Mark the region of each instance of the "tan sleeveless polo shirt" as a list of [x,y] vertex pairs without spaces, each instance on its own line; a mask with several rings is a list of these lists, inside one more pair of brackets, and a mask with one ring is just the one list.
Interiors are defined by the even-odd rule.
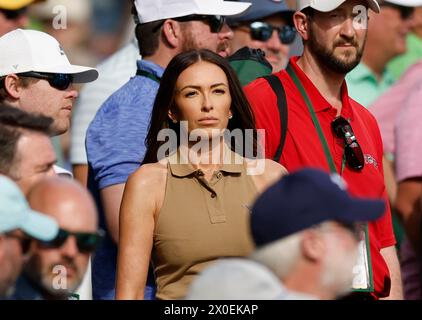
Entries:
[[199,273],[212,262],[221,257],[232,257],[245,256],[251,253],[253,246],[252,238],[249,233],[249,209],[258,193],[253,181],[246,173],[245,164],[224,164],[219,172],[214,172],[211,180],[207,182],[200,170],[196,170],[189,164],[168,164],[167,180],[164,201],[158,217],[154,233],[152,257],[156,278],[158,299],[184,299],[190,284]]

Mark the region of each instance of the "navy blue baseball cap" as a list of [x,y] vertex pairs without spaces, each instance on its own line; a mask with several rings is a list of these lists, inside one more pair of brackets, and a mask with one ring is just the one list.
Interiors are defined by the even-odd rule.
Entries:
[[[284,0],[246,0],[252,4],[248,9],[241,14],[227,17],[227,24],[231,25],[242,22],[255,21],[266,18],[273,15],[277,14],[281,14],[286,17],[288,23],[290,24],[293,16],[294,10],[288,8]],[[241,1],[247,1],[243,0]]]
[[252,209],[250,225],[254,241],[257,246],[262,246],[313,226],[326,221],[335,221],[348,224],[375,220],[381,217],[385,209],[385,204],[383,200],[378,200],[352,197],[347,193],[345,183],[339,175],[331,175],[318,169],[309,169],[297,171],[284,177],[265,191],[257,200]]

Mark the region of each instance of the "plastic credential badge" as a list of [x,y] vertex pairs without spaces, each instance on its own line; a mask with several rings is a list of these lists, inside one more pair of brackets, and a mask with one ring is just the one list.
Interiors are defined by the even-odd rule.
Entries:
[[365,224],[360,226],[360,238],[363,239],[359,242],[358,251],[358,258],[357,263],[352,270],[354,275],[352,287],[353,291],[358,292],[373,292],[374,290],[372,269],[370,252],[369,245],[368,226]]

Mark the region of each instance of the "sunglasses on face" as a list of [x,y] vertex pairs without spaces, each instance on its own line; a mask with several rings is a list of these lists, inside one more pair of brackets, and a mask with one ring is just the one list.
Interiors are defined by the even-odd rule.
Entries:
[[345,146],[345,155],[346,163],[351,169],[356,170],[362,170],[364,166],[364,159],[362,150],[355,136],[351,126],[347,120],[342,117],[335,118],[331,124],[332,129],[337,137],[343,139]]
[[73,82],[73,76],[69,74],[51,73],[43,73],[31,71],[29,72],[19,73],[18,76],[25,77],[31,77],[39,79],[47,80],[49,82],[50,86],[56,89],[64,91],[65,90],[69,88],[69,87]]
[[250,34],[252,39],[264,42],[268,41],[272,36],[274,30],[277,30],[280,41],[284,44],[290,44],[294,41],[296,34],[296,29],[289,25],[285,25],[281,27],[276,27],[271,25],[267,23],[257,21],[252,23],[248,26],[250,30]]
[[219,33],[222,29],[225,23],[225,17],[220,15],[189,15],[187,16],[175,18],[173,20],[181,22],[196,21],[205,21],[210,27],[210,31],[213,33]]
[[384,3],[379,6],[384,7],[389,7],[397,10],[400,12],[400,16],[402,20],[406,20],[412,17],[412,16],[414,12],[414,8],[412,7],[403,6],[399,5],[396,5],[392,3]]
[[19,18],[27,13],[27,7],[23,7],[23,8],[16,10],[12,10],[0,9],[0,12],[4,15],[6,19],[10,20],[14,20]]
[[79,251],[83,253],[90,253],[94,251],[104,236],[104,231],[100,230],[94,233],[77,232],[73,232],[60,228],[58,234],[54,240],[48,241],[38,241],[44,248],[59,248],[64,245],[70,235],[75,237],[77,246]]

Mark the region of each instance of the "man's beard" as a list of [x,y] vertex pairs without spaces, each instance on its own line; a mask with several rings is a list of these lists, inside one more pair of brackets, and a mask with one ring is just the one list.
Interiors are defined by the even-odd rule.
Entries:
[[[48,292],[52,296],[62,299],[67,299],[79,286],[82,281],[83,275],[73,260],[67,259],[63,259],[62,261],[55,263],[51,264],[46,273],[41,273],[41,284],[44,290]],[[67,273],[67,268],[72,268],[74,273],[73,279],[69,280],[66,275],[66,273],[62,274],[57,271],[62,270]],[[66,269],[59,269],[55,270],[56,266],[61,266]]]
[[[348,73],[352,70],[359,64],[362,57],[364,47],[366,40],[366,36],[363,44],[360,49],[356,40],[347,41],[343,39],[335,41],[331,50],[319,44],[317,40],[311,26],[310,31],[310,35],[308,43],[309,49],[312,54],[313,54],[320,64],[326,67],[333,72],[344,75]],[[354,59],[349,61],[345,61],[336,57],[334,53],[335,48],[340,45],[345,43],[349,43],[356,48],[356,54]]]
[[[79,286],[82,281],[83,273],[72,260],[66,259],[57,262],[43,268],[40,259],[37,255],[33,255],[25,267],[25,274],[35,287],[43,293],[48,295],[50,299],[67,299]],[[62,266],[66,268],[72,268],[74,273],[75,273],[73,279],[68,279],[66,275],[61,272],[67,270],[59,269],[55,270],[55,266]]]
[[182,44],[182,50],[183,52],[192,50],[203,49],[207,49],[221,55],[224,53],[227,55],[231,52],[228,51],[229,46],[227,41],[221,41],[217,44],[217,48],[204,47],[204,45],[201,45],[192,34],[189,29],[185,29],[185,36],[184,40]]

